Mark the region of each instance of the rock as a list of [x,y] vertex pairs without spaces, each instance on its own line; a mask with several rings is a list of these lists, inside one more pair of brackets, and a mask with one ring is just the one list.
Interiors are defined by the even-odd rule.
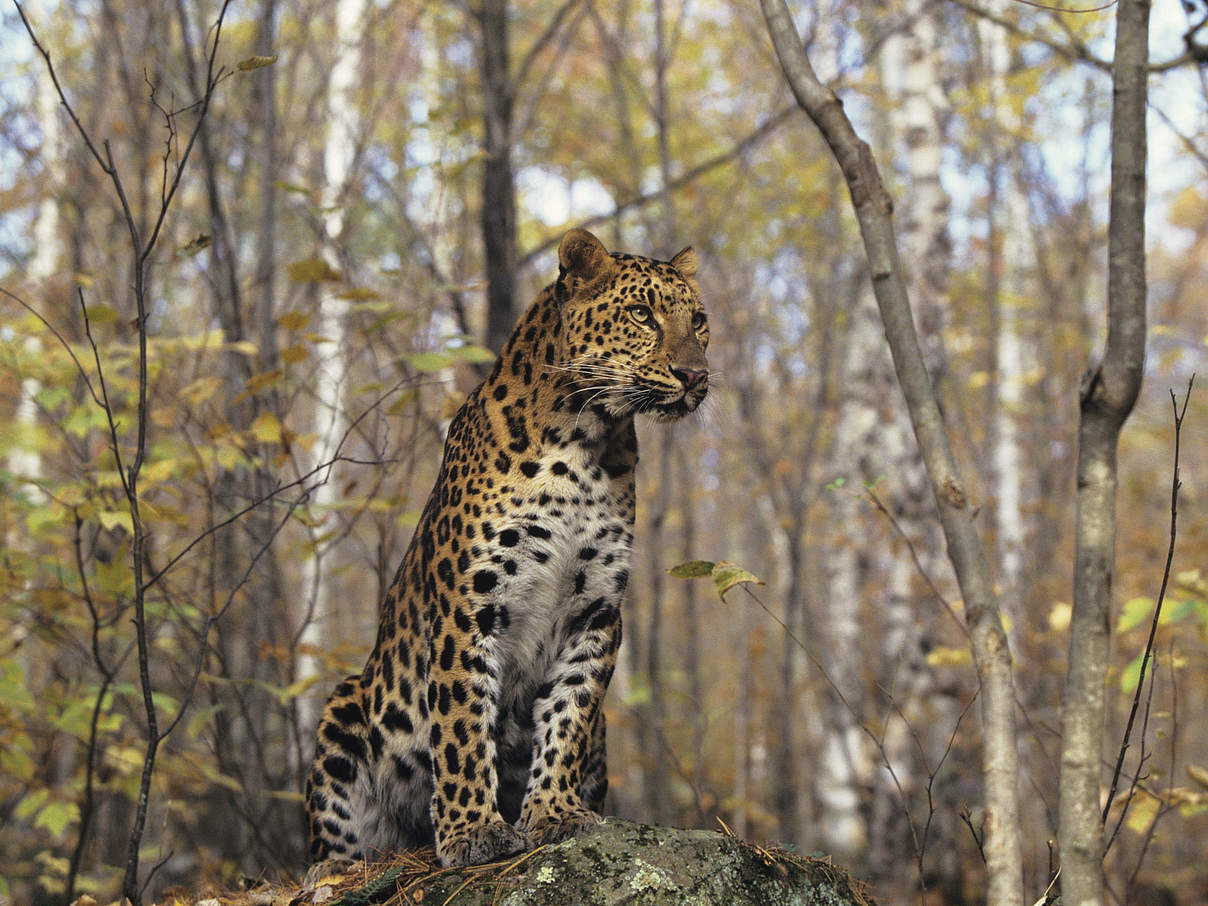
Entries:
[[[774,848],[768,850],[718,832],[657,827],[611,818],[572,839],[528,853],[508,862],[456,871],[438,870],[425,875],[396,869],[388,884],[377,883],[344,890],[342,898],[330,902],[347,906],[367,906],[372,903],[428,903],[455,906],[608,906],[623,904],[715,906],[873,906],[873,901],[846,873],[832,865]],[[371,877],[387,881],[380,873]]]

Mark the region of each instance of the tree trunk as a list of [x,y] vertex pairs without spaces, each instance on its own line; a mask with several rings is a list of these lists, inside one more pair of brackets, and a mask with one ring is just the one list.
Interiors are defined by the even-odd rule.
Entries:
[[784,0],[761,0],[764,13],[780,65],[797,101],[819,128],[842,169],[861,230],[874,289],[898,377],[931,481],[949,551],[965,603],[982,693],[983,743],[983,773],[987,798],[984,825],[989,901],[997,906],[1019,906],[1023,903],[1014,691],[1010,655],[983,546],[973,524],[973,509],[966,495],[916,335],[893,229],[891,203],[867,144],[856,135],[836,95],[820,83],[809,62]]
[[[1027,288],[1022,285],[1022,269],[1027,258],[1023,241],[1028,220],[1027,200],[1011,174],[1011,150],[1017,146],[1013,136],[1022,128],[1010,106],[1010,91],[1007,81],[1011,63],[1009,44],[1004,30],[985,20],[978,21],[989,87],[990,132],[985,140],[990,198],[987,207],[989,237],[986,294],[991,324],[988,448],[995,497],[993,513],[1004,610],[1011,615],[1016,626],[1020,625],[1025,541],[1022,477],[1024,473],[1022,443],[1018,421],[1024,404],[1023,384],[1026,350],[1020,328],[1020,314],[1005,302],[1006,298],[1026,298]],[[986,7],[997,14],[1007,3],[995,0]]]
[[[913,544],[918,564],[902,546],[890,554],[885,601],[876,607],[883,623],[878,684],[894,701],[882,735],[883,754],[893,771],[877,771],[873,793],[871,870],[874,878],[889,878],[900,870],[900,848],[910,837],[911,815],[904,810],[901,795],[909,796],[918,784],[916,746],[935,758],[944,750],[957,717],[952,697],[938,694],[933,669],[924,661],[925,639],[933,633],[933,623],[919,618],[919,608],[929,600],[920,571],[936,580],[947,575],[932,497],[907,414],[890,389],[881,400],[882,412],[891,409],[887,399],[894,399],[891,418],[880,418],[874,448],[867,454],[878,463],[874,473],[861,476],[866,482],[889,476],[882,493],[900,528]],[[919,325],[926,368],[937,384],[946,367],[943,339],[952,245],[948,233],[950,202],[939,177],[945,137],[941,125],[948,102],[942,90],[941,30],[937,28],[935,8],[923,0],[907,0],[900,9],[910,26],[887,37],[882,52],[884,83],[889,97],[888,134],[902,171],[909,175],[900,205],[899,243],[907,266],[905,276]],[[874,360],[884,364],[876,382],[889,389],[895,383],[891,364],[878,335]]]
[[[352,172],[357,142],[357,89],[362,69],[360,47],[366,3],[362,0],[339,0],[334,9],[336,46],[328,87],[328,129],[322,157],[324,218],[320,240],[323,255],[337,271],[347,270],[340,253],[345,223],[346,191]],[[329,340],[327,358],[317,373],[315,391],[316,398],[314,466],[320,466],[333,460],[348,426],[344,400],[348,357],[345,340],[348,303],[333,288],[321,287],[316,321],[319,334]],[[337,594],[329,571],[324,573],[325,548],[316,542],[306,563],[302,600],[304,609],[294,617],[302,627],[299,647],[320,650],[340,618]],[[299,702],[299,736],[309,740],[317,724],[325,690],[316,689],[317,694],[304,696]],[[338,500],[338,485],[329,466],[312,497],[319,520],[325,520],[328,509]],[[297,662],[299,680],[318,673],[321,667],[314,657],[303,655]]]
[[1087,373],[1082,386],[1077,477],[1076,552],[1069,663],[1062,709],[1063,736],[1060,771],[1059,844],[1061,849],[1063,902],[1069,906],[1097,906],[1104,902],[1102,866],[1104,851],[1100,796],[1100,782],[1105,719],[1105,692],[1115,553],[1115,503],[1118,437],[1140,391],[1145,356],[1146,322],[1145,224],[1147,139],[1146,126],[1149,0],[1121,0],[1118,6],[1113,87],[1111,189],[1109,236],[1107,341],[1102,360]]
[[509,61],[508,0],[484,0],[475,12],[480,34],[479,59],[483,98],[483,171],[481,221],[487,283],[487,311],[485,345],[497,353],[502,349],[518,316],[515,300],[517,255],[516,240],[517,222],[512,158],[514,86],[511,79]]
[[662,662],[665,576],[661,561],[665,549],[664,530],[670,505],[671,475],[671,459],[670,442],[666,432],[661,432],[654,442],[657,448],[655,455],[659,471],[649,525],[647,566],[649,578],[648,620],[643,639],[645,655],[644,673],[649,693],[649,702],[638,710],[640,747],[646,763],[643,779],[643,799],[645,812],[652,823],[660,824],[669,821],[667,754],[663,742],[666,737],[666,712]]

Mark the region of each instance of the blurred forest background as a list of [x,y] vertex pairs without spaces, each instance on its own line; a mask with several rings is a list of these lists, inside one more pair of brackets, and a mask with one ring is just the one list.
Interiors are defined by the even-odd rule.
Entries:
[[[968,903],[981,901],[977,678],[932,499],[886,349],[847,192],[828,152],[785,88],[757,5],[741,0],[240,0],[226,8],[213,72],[206,69],[220,3],[41,0],[23,6],[81,123],[123,181],[124,201],[81,140],[15,10],[4,9],[0,40],[0,902],[60,902],[69,888],[109,896],[121,880],[149,734],[133,617],[141,612],[159,744],[141,853],[150,892],[195,879],[299,873],[306,852],[300,792],[320,703],[338,678],[359,670],[376,630],[377,610],[436,472],[445,424],[529,298],[557,274],[553,246],[566,227],[588,225],[612,248],[664,257],[691,243],[700,255],[716,377],[702,414],[672,427],[643,425],[637,539],[620,668],[608,697],[611,810],[644,821],[716,828],[832,854],[891,902]],[[917,323],[1000,589],[1016,671],[1028,902],[1043,895],[1050,878],[1072,573],[1074,472],[1080,375],[1103,345],[1112,9],[1073,14],[1005,0],[812,0],[793,7],[819,75],[836,89],[889,179]],[[1168,545],[1173,428],[1168,387],[1181,393],[1208,350],[1208,86],[1183,38],[1208,12],[1200,1],[1154,0],[1150,126],[1150,336],[1145,388],[1121,441],[1115,635],[1104,772],[1118,749]],[[1195,391],[1184,426],[1179,541],[1142,728],[1124,767],[1138,782],[1107,859],[1109,888],[1120,903],[1149,883],[1200,904],[1208,893],[1208,510],[1208,392]],[[686,559],[733,560],[764,580],[726,593],[666,573]],[[142,428],[139,544],[110,437],[131,466]],[[145,303],[147,419],[139,421],[139,295]],[[190,149],[209,77],[221,74]]]

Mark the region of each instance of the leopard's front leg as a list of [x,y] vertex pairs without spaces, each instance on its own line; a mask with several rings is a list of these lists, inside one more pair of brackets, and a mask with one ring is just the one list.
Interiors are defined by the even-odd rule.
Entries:
[[599,822],[602,817],[584,804],[581,793],[584,776],[606,689],[613,672],[621,639],[621,618],[618,599],[598,598],[585,605],[572,619],[567,630],[567,640],[545,683],[539,690],[533,706],[535,728],[532,766],[518,824],[532,846],[562,841]]
[[433,623],[428,688],[430,747],[434,786],[431,810],[438,858],[443,866],[454,867],[491,862],[524,850],[526,838],[499,814],[497,800],[498,786],[495,745],[490,730],[498,709],[498,667],[492,668],[490,638],[482,631],[483,621],[469,619],[469,604],[458,602]]

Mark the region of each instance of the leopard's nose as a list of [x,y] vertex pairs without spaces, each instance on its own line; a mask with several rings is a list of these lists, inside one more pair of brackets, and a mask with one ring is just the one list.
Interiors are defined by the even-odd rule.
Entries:
[[694,390],[703,385],[707,382],[708,374],[707,370],[692,368],[682,368],[672,367],[671,370],[674,375],[688,391]]

